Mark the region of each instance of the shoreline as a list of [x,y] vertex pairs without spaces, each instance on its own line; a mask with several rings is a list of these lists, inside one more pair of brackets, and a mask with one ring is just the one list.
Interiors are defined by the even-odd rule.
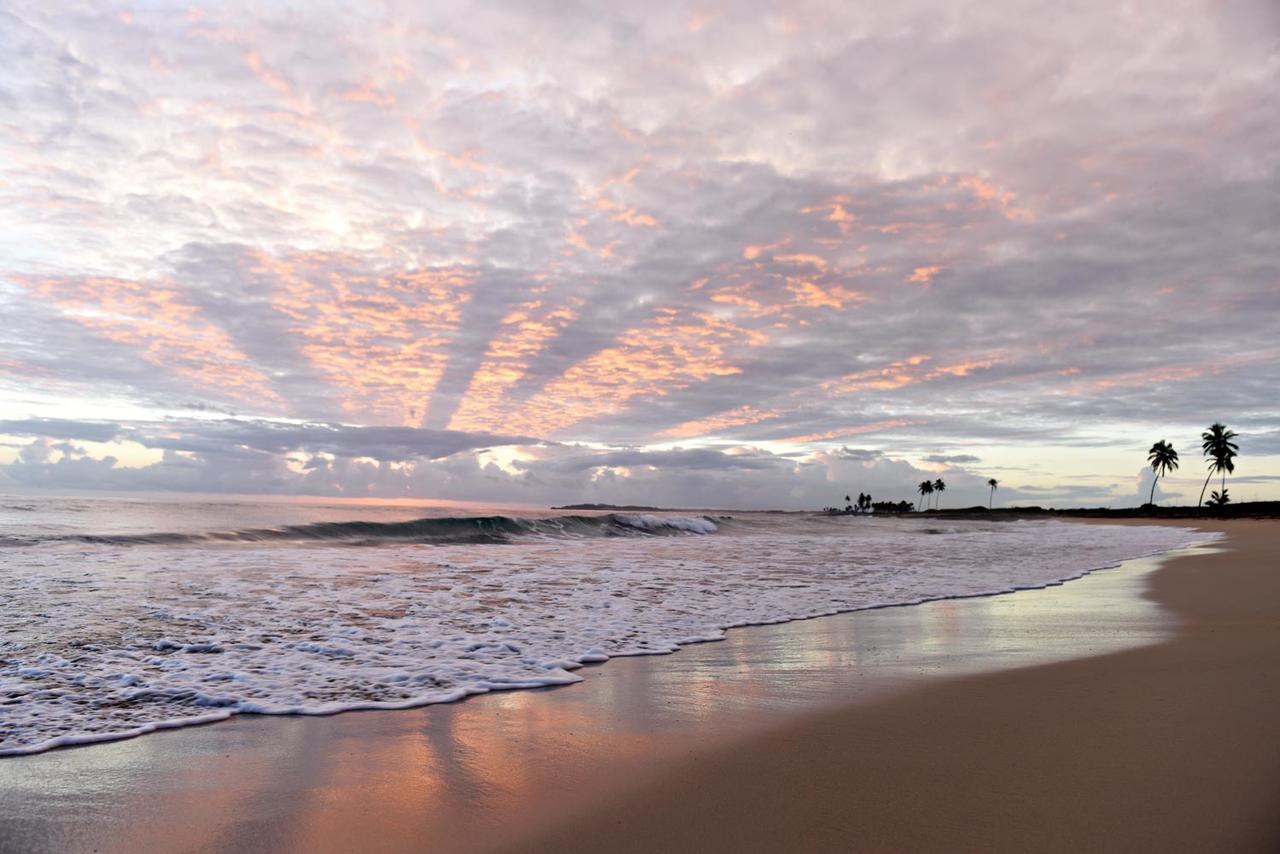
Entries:
[[[1110,653],[931,682],[872,702],[834,704],[716,749],[667,764],[648,781],[614,797],[597,799],[533,840],[523,840],[510,850],[557,851],[831,850],[912,851],[1273,851],[1280,847],[1280,566],[1280,523],[1273,521],[1216,521],[1194,526],[1228,534],[1210,550],[1178,555],[1147,577],[1146,596],[1176,618],[1174,636],[1154,644]],[[1152,521],[1088,520],[1094,524],[1148,524]]]
[[[642,779],[655,782],[692,752],[702,756],[716,745],[733,745],[841,702],[867,703],[946,678],[1158,642],[1173,630],[1165,614],[1141,597],[1146,575],[1161,559],[1141,559],[1073,582],[1000,596],[937,600],[929,604],[867,610],[803,621],[730,630],[727,640],[685,648],[673,664],[664,656],[617,658],[576,686],[487,694],[462,703],[397,712],[350,713],[333,717],[252,717],[0,762],[0,834],[26,841],[25,850],[121,850],[155,847],[179,829],[191,847],[215,850],[243,849],[248,829],[256,827],[249,850],[336,850],[356,841],[367,850],[402,850],[431,838],[444,850],[484,850],[547,832],[608,792],[618,794]],[[89,831],[48,806],[49,793],[96,821]],[[375,830],[367,825],[371,810],[380,814]]]
[[[917,598],[764,615],[758,618],[711,625],[711,634],[692,636],[672,643],[672,648],[633,652],[617,652],[610,656],[588,654],[568,659],[573,662],[564,678],[547,678],[543,683],[456,689],[451,696],[388,701],[372,700],[328,703],[314,708],[285,707],[276,709],[213,708],[196,715],[152,721],[126,730],[65,734],[42,742],[0,747],[0,762],[13,757],[34,756],[57,750],[86,747],[148,736],[158,733],[212,725],[245,715],[257,717],[328,717],[356,712],[413,710],[460,702],[473,698],[511,690],[535,690],[576,684],[586,677],[576,675],[579,670],[592,671],[595,665],[637,657],[661,657],[681,653],[698,645],[723,641],[727,632],[898,608],[910,608],[933,603],[1005,596],[1013,593],[1056,587],[1121,565],[1108,557],[1105,562],[1090,565],[1082,562],[1071,566],[1070,573],[1042,581],[1029,581],[1008,586],[922,596]],[[1120,563],[1160,557],[1172,551],[1140,552]],[[1040,517],[1040,521],[1073,521]]]

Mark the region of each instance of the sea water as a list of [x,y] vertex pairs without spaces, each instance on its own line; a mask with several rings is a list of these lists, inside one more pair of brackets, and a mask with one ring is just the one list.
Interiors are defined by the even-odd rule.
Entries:
[[1125,560],[1183,547],[1208,536],[1175,527],[1084,525],[1052,520],[967,521],[928,517],[825,516],[789,513],[581,513],[497,508],[274,501],[0,496],[0,755],[20,754],[226,718],[234,714],[328,714],[350,709],[401,708],[451,701],[493,690],[569,684],[581,680],[580,665],[620,656],[676,652],[682,645],[720,639],[727,628],[946,598],[990,595],[1060,583]]

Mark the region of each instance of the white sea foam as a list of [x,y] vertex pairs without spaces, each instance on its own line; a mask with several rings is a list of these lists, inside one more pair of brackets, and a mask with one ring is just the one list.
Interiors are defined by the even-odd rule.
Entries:
[[716,532],[718,528],[714,521],[706,517],[684,517],[672,516],[664,517],[646,514],[638,516],[619,515],[614,518],[623,525],[641,530],[654,531],[665,529],[671,529],[700,534],[708,534]]
[[0,555],[0,754],[19,754],[221,719],[237,713],[326,714],[349,709],[400,708],[449,701],[491,690],[578,682],[577,667],[614,656],[673,652],[684,644],[721,638],[726,628],[936,599],[991,594],[1052,584],[1128,559],[1183,546],[1206,536],[1175,528],[1078,525],[1052,521],[984,523],[765,516],[729,521],[639,515],[615,518],[639,530],[673,529],[712,536],[532,537],[514,544],[355,547],[328,545],[138,545],[66,543],[6,548]]

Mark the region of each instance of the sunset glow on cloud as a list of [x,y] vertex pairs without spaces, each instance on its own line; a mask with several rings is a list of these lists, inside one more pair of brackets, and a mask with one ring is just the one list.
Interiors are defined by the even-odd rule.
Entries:
[[[280,5],[0,3],[0,310],[0,487],[168,489],[554,501],[592,500],[733,506],[818,506],[861,488],[904,499],[921,472],[951,471],[953,500],[986,503],[986,478],[999,477],[1009,500],[1064,504],[1135,500],[1146,445],[1167,437],[1194,461],[1199,430],[1215,419],[1231,423],[1249,460],[1239,497],[1274,497],[1280,475],[1280,14],[1270,0],[1087,3],[1066,15],[1050,3],[704,5],[352,5],[322,13]],[[1187,464],[1165,493],[1199,489],[1196,468]]]

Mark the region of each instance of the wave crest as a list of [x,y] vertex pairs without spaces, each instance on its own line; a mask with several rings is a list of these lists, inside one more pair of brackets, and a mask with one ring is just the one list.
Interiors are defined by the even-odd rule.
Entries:
[[108,545],[167,545],[228,543],[321,542],[332,544],[367,545],[416,543],[433,544],[511,543],[525,538],[546,539],[576,539],[600,537],[674,535],[705,535],[717,532],[719,525],[709,517],[609,514],[597,516],[574,515],[540,518],[501,516],[426,518],[400,522],[351,521],[211,532],[63,536],[49,539]]

